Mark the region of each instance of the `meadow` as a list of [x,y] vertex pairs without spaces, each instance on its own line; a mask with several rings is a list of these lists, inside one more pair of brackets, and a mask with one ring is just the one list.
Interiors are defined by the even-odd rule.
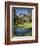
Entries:
[[16,27],[27,28],[32,28],[32,22],[23,22],[25,23],[17,24]]

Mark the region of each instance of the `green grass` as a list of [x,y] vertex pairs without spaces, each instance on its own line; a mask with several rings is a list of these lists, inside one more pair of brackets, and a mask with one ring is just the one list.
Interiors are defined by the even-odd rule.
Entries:
[[18,27],[27,28],[32,28],[32,22],[27,23],[29,22],[25,22],[22,24],[23,23],[15,25]]

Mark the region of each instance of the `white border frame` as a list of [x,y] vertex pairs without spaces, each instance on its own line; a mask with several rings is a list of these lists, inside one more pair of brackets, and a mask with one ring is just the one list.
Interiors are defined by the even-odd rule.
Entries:
[[[10,40],[13,41],[24,40],[35,40],[35,8],[36,10],[35,6],[22,6],[10,5]],[[18,7],[29,8],[33,8],[32,13],[32,28],[33,32],[32,30],[32,36],[23,36],[17,37],[17,36],[12,38],[12,7]]]

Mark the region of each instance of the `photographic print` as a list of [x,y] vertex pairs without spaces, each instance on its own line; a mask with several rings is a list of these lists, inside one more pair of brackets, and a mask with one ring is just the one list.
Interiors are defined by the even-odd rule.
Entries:
[[13,44],[17,44],[30,43],[34,43],[38,42],[38,4],[36,3],[30,3],[16,2],[11,2],[7,1],[9,2],[5,2],[5,43],[6,45]]
[[[32,36],[32,8],[22,8],[16,7],[18,8],[14,8],[14,15],[13,17],[13,12],[12,14],[12,34],[15,36]],[[13,25],[14,22],[14,26]],[[13,8],[12,9],[13,11]],[[13,18],[14,17],[14,20]],[[13,29],[14,28],[14,31]]]

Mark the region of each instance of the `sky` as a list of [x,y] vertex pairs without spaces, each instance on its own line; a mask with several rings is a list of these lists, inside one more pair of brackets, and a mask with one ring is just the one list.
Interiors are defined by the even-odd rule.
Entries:
[[24,14],[24,12],[27,16],[28,13],[32,13],[32,8],[15,8],[16,13],[15,11],[16,15],[19,15],[20,13]]

